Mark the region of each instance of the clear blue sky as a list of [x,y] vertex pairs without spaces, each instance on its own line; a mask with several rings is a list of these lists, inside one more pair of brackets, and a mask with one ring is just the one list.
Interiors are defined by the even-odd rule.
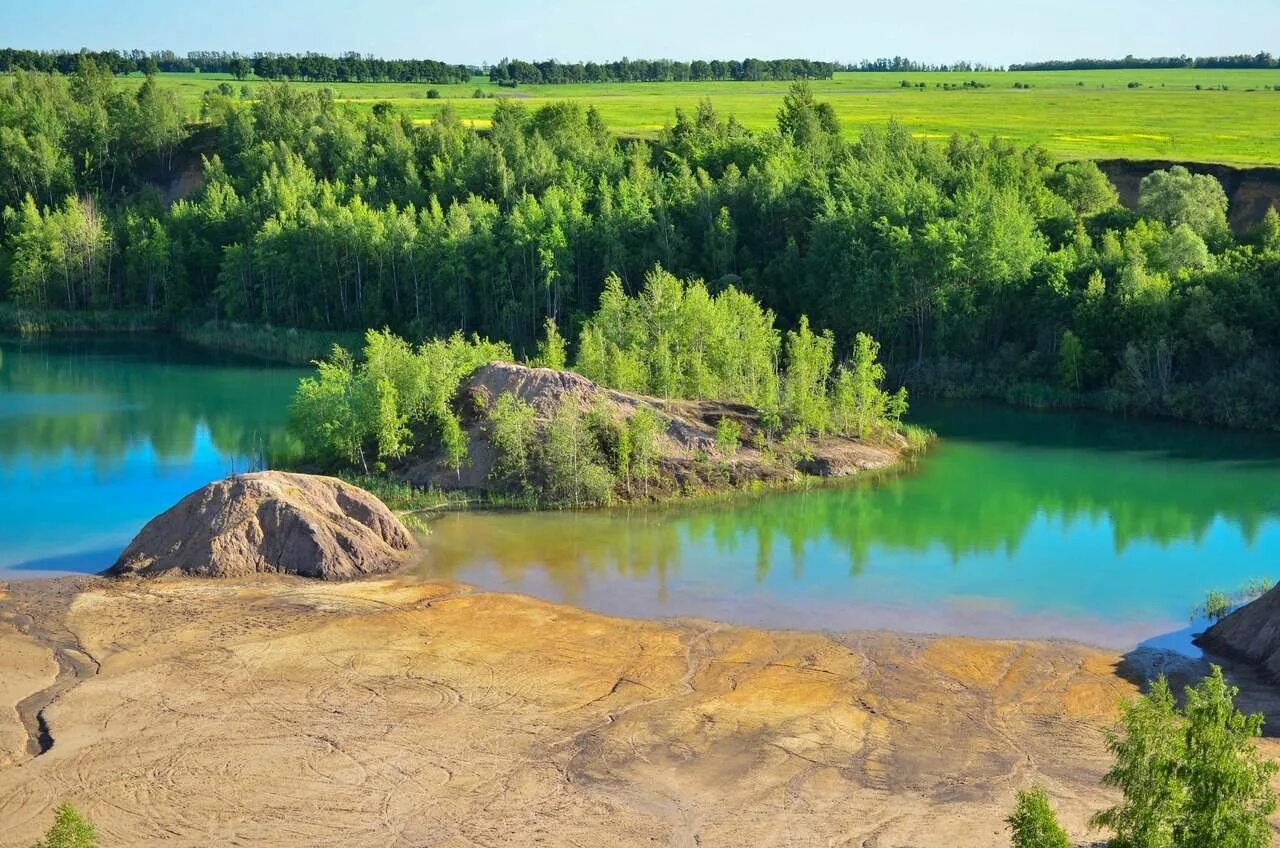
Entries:
[[198,49],[336,53],[350,50],[390,57],[437,58],[453,62],[480,63],[508,56],[532,59],[593,60],[620,58],[799,57],[848,61],[896,54],[934,63],[966,59],[1002,64],[1034,59],[1137,55],[1200,55],[1268,51],[1280,54],[1280,0],[872,0],[808,0],[804,3],[757,0],[558,0],[196,0],[0,0],[0,46],[44,48]]

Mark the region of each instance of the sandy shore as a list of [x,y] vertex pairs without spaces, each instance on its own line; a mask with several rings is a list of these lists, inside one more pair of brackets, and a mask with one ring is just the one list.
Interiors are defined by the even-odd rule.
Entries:
[[1087,816],[1112,800],[1098,782],[1108,763],[1100,733],[1135,687],[1116,672],[1120,657],[1081,645],[862,634],[843,636],[741,629],[712,623],[631,621],[455,585],[398,580],[333,585],[272,578],[255,582],[16,582],[0,600],[0,846],[27,846],[50,823],[52,806],[70,799],[99,825],[104,845],[441,846],[989,846],[1005,844],[1003,820],[1016,788],[1046,784],[1076,842],[1088,843]]

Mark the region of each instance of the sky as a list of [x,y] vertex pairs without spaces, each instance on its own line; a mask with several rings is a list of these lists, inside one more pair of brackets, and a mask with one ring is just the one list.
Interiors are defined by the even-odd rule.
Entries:
[[979,61],[994,65],[1053,58],[1231,54],[1280,51],[1280,0],[823,0],[787,3],[776,0],[558,0],[204,0],[0,0],[0,46],[46,49],[161,49],[340,53],[350,51],[387,57],[431,58],[475,65],[508,57],[578,61],[630,58],[765,58],[796,57],[843,61],[899,55],[926,62]]

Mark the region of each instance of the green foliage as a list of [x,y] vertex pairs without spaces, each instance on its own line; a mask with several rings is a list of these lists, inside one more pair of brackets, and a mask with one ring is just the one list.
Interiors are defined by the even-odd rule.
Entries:
[[906,454],[917,455],[924,453],[938,438],[935,431],[916,425],[908,424],[903,426],[902,433],[906,441]]
[[574,396],[565,395],[548,420],[540,422],[533,407],[510,393],[502,393],[488,412],[488,438],[498,454],[492,473],[493,479],[507,482],[544,505],[580,508],[609,504],[618,482],[616,474],[630,475],[632,469],[631,434],[628,428],[615,423],[606,409],[599,407],[583,412]]
[[344,481],[371,493],[392,510],[398,512],[407,512],[431,510],[442,506],[448,503],[449,497],[438,490],[419,488],[405,482],[393,479],[384,474],[368,474],[341,472],[338,476]]
[[502,393],[489,411],[489,427],[488,438],[498,453],[498,459],[493,468],[494,477],[514,479],[521,487],[530,487],[538,447],[536,417],[534,408],[511,393]]
[[659,439],[666,426],[657,410],[640,406],[628,420],[626,430],[626,442],[629,461],[626,466],[626,481],[629,494],[638,482],[643,493],[648,494],[648,487],[657,470],[656,463],[659,453]]
[[560,334],[554,318],[547,317],[544,322],[544,338],[539,342],[537,355],[533,363],[535,366],[549,368],[555,370],[564,370],[567,366],[567,342]]
[[1233,706],[1238,690],[1227,684],[1219,667],[1215,666],[1198,686],[1186,688],[1186,706],[1180,711],[1166,681],[1161,677],[1147,694],[1123,706],[1120,730],[1109,733],[1106,742],[1116,762],[1103,781],[1122,790],[1124,802],[1093,817],[1094,826],[1110,828],[1114,834],[1110,844],[1116,848],[1208,848],[1227,845],[1243,848],[1264,848],[1272,843],[1267,816],[1275,809],[1275,798],[1268,784],[1278,765],[1262,759],[1249,740],[1261,734],[1262,716],[1245,716]]
[[611,500],[615,482],[596,437],[585,416],[573,396],[566,396],[554,411],[546,427],[542,455],[546,497],[550,502],[577,508],[606,504]]
[[[1070,380],[1080,402],[1235,425],[1280,427],[1280,321],[1272,307],[1280,265],[1280,217],[1239,242],[1225,229],[1225,196],[1213,178],[1174,167],[1147,177],[1138,214],[1116,207],[1113,188],[1092,163],[1054,163],[1042,149],[961,134],[942,142],[924,141],[905,126],[839,122],[825,98],[831,91],[888,86],[917,102],[983,101],[978,117],[944,125],[988,131],[993,113],[1063,96],[1051,73],[1019,75],[1018,104],[1002,108],[1009,79],[975,74],[994,96],[975,98],[917,87],[955,79],[907,70],[800,83],[784,95],[746,80],[690,113],[663,114],[661,82],[637,94],[558,83],[556,103],[534,85],[527,100],[467,98],[475,84],[441,66],[440,101],[423,98],[424,86],[344,82],[342,98],[326,85],[255,83],[247,100],[226,85],[116,78],[92,55],[67,63],[68,76],[20,71],[0,82],[0,293],[25,311],[127,309],[181,323],[294,327],[324,335],[386,326],[414,340],[464,330],[532,349],[549,315],[580,331],[575,360],[597,382],[665,397],[718,397],[759,406],[776,435],[801,415],[812,432],[838,425],[800,394],[780,391],[783,329],[810,315],[815,336],[832,331],[835,362],[862,332],[880,341],[894,380],[929,393],[1032,397],[1064,382],[1058,357],[1064,330],[1075,335],[1086,356]],[[167,208],[146,185],[171,181],[175,146],[191,134],[169,91],[188,90],[186,107],[206,129],[203,187]],[[1155,132],[1103,134],[1093,113],[1074,134],[1055,105],[1053,133],[1043,138],[1080,160],[1093,145],[1122,144],[1161,159]],[[1143,95],[1097,93],[1127,100],[1119,114],[1165,97],[1147,89],[1179,74],[1142,70]],[[622,114],[628,128],[672,124],[652,141],[619,141],[604,120]],[[276,79],[289,67],[329,74],[315,57],[263,57],[263,70]],[[403,440],[389,415],[363,452],[395,454]],[[438,409],[423,427],[456,447],[456,427]],[[1180,126],[1165,133],[1184,153],[1196,133]],[[361,395],[386,413],[391,406],[375,385]],[[559,330],[538,357],[560,362]],[[839,371],[825,378],[828,397],[841,392]],[[1131,81],[1098,72],[1111,86]],[[1073,103],[1096,96],[1072,90]]]
[[333,466],[358,466],[367,472],[371,464],[400,457],[416,448],[422,438],[438,440],[451,467],[460,470],[467,456],[467,441],[453,403],[462,381],[484,362],[512,357],[508,347],[476,338],[466,339],[458,332],[447,340],[433,339],[416,348],[387,331],[370,331],[365,335],[364,361],[359,364],[349,352],[336,344],[328,360],[316,361],[317,375],[301,380],[291,405],[290,429],[302,443],[305,458]]
[[1191,617],[1193,621],[1201,617],[1206,618],[1213,622],[1217,622],[1228,615],[1233,610],[1233,604],[1230,596],[1220,591],[1212,590],[1207,592],[1202,603],[1192,610]]
[[1006,821],[1011,831],[1011,848],[1071,848],[1071,843],[1058,821],[1043,787],[1036,786],[1028,790],[1020,790],[1017,794],[1015,808]]
[[779,342],[773,315],[752,298],[731,286],[713,297],[701,281],[682,281],[656,266],[646,275],[643,289],[637,297],[628,297],[618,275],[608,277],[595,314],[582,326],[576,369],[602,385],[669,398],[714,398],[763,406],[772,401],[776,390],[775,368]]
[[878,359],[880,345],[866,333],[857,333],[848,363],[837,368],[835,383],[831,399],[831,419],[837,432],[847,436],[862,438],[881,437],[900,428],[901,419],[907,410],[906,391],[900,388],[895,394],[886,391],[881,387],[885,377],[885,369]]
[[1206,174],[1192,174],[1185,166],[1175,165],[1169,169],[1155,171],[1142,179],[1139,197],[1139,210],[1143,215],[1160,221],[1171,227],[1186,225],[1195,233],[1203,238],[1221,237],[1227,232],[1227,214],[1228,202],[1225,192],[1216,178]]
[[35,843],[34,848],[96,848],[100,845],[95,827],[86,819],[69,803],[63,803],[56,808],[54,823],[39,842]]
[[1275,586],[1274,581],[1268,578],[1252,578],[1236,590],[1233,594],[1216,590],[1207,591],[1204,600],[1190,610],[1190,619],[1194,622],[1202,617],[1216,623],[1236,608],[1265,594]]
[[1084,356],[1083,347],[1078,337],[1071,330],[1064,330],[1059,343],[1059,353],[1058,360],[1060,376],[1063,386],[1079,391],[1081,387],[1081,374]]
[[740,422],[735,419],[725,416],[717,422],[715,439],[718,451],[723,457],[731,457],[737,452],[740,445],[742,430]]
[[1060,164],[1045,180],[1046,186],[1066,201],[1077,216],[1088,217],[1115,208],[1119,204],[1118,192],[1112,183],[1093,161],[1071,161]]
[[856,334],[849,362],[833,372],[835,337],[829,330],[816,334],[803,314],[796,329],[786,334],[785,369],[778,372],[779,340],[772,313],[732,287],[712,297],[700,281],[684,283],[656,266],[646,278],[644,290],[636,297],[627,296],[618,277],[609,278],[596,313],[583,325],[576,369],[602,385],[664,397],[707,398],[744,402],[761,409],[763,426],[771,431],[790,426],[805,435],[823,435],[833,427],[847,436],[880,437],[897,428],[907,407],[905,390],[891,394],[881,388],[886,372],[878,360],[879,346],[867,333]]
[[834,355],[834,336],[829,330],[817,335],[811,331],[807,317],[802,315],[796,330],[786,333],[786,370],[782,381],[781,406],[784,421],[805,434],[824,435],[829,428],[831,411],[828,394],[828,386]]

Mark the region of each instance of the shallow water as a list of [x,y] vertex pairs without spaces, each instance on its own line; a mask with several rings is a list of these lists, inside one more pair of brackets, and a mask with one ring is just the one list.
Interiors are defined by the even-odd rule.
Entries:
[[283,428],[288,401],[301,371],[217,355],[159,337],[113,338],[67,337],[29,341],[0,338],[0,579],[99,570],[108,566],[146,521],[204,483],[252,466],[272,435]]
[[[755,625],[837,629],[876,628],[998,636],[1075,638],[1124,649],[1150,640],[1186,650],[1190,610],[1209,589],[1232,590],[1250,578],[1280,573],[1280,438],[1094,415],[1035,413],[994,406],[916,404],[914,419],[937,429],[944,439],[916,469],[883,481],[715,503],[594,512],[448,514],[437,519],[419,571],[631,616],[699,616]],[[0,579],[104,569],[146,521],[210,479],[248,468],[285,422],[288,401],[301,371],[216,355],[163,339],[54,339],[30,344],[0,338]]]
[[990,406],[920,406],[915,416],[941,433],[942,442],[916,469],[884,481],[710,505],[593,513],[453,514],[438,518],[421,571],[490,587],[524,592],[616,614],[643,616],[701,616],[763,626],[845,629],[879,628],[992,636],[1072,638],[1123,649],[1146,643],[1190,651],[1189,610],[1211,589],[1234,589],[1250,578],[1275,575],[1280,565],[1280,441],[1271,436],[1121,420],[1093,414],[1035,413]]

